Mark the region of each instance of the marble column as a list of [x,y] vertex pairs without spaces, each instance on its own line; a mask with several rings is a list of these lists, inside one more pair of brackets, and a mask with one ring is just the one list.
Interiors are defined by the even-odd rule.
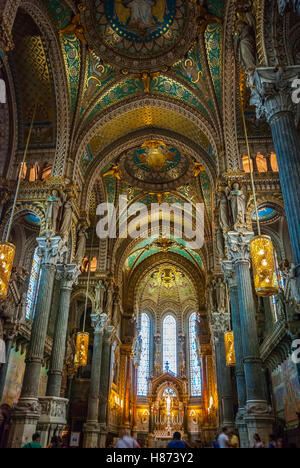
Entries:
[[293,100],[293,93],[295,90],[292,86],[294,79],[298,78],[300,73],[300,66],[295,67],[287,67],[284,71],[280,69],[276,70],[272,68],[258,68],[255,75],[255,85],[252,89],[251,103],[256,106],[258,117],[265,116],[270,126],[273,138],[278,163],[281,186],[284,202],[286,216],[289,230],[294,259],[297,271],[298,285],[300,289],[300,172],[300,135],[295,124],[296,106]]
[[230,428],[230,429],[234,428],[235,423],[234,420],[233,392],[230,367],[229,369],[226,365],[226,355],[224,337],[224,331],[215,340],[215,346],[216,362],[218,369],[217,373],[218,375],[218,381],[217,383],[219,391],[219,396],[221,401],[222,407],[222,413],[221,426]]
[[107,429],[108,407],[108,403],[110,387],[110,375],[111,353],[112,339],[115,329],[113,326],[108,326],[104,332],[101,369],[100,391],[99,394],[99,415],[100,433],[99,444],[100,448],[105,448],[106,446]]
[[65,356],[67,331],[69,314],[70,302],[73,285],[77,283],[78,277],[80,273],[78,266],[74,264],[68,265],[57,265],[57,278],[60,282],[60,295],[58,312],[56,319],[53,344],[51,358],[50,369],[48,375],[48,379],[46,396],[60,397],[61,389],[63,365]]
[[91,378],[89,395],[88,406],[88,412],[86,424],[84,426],[84,448],[98,448],[99,444],[99,439],[100,427],[98,419],[99,411],[99,401],[101,378],[102,351],[103,347],[103,337],[106,325],[107,325],[107,315],[103,313],[104,314],[95,314],[91,316],[92,324],[94,331],[94,338],[92,362],[91,373]]
[[248,429],[249,439],[252,443],[254,433],[259,433],[266,444],[268,443],[268,437],[272,432],[273,418],[266,399],[262,361],[261,361],[256,322],[256,307],[253,294],[252,282],[250,270],[250,241],[254,235],[252,232],[229,232],[225,235],[229,256],[229,260],[232,261],[237,281],[243,354],[244,358],[244,367],[247,397],[245,419]]
[[15,335],[15,333],[12,334],[7,336],[6,335],[5,344],[5,358],[6,362],[0,367],[0,403],[1,401],[3,396],[5,385],[8,368],[10,356],[11,351],[13,343],[13,339]]
[[247,396],[245,375],[243,361],[244,356],[243,352],[242,333],[239,308],[238,287],[234,271],[232,262],[228,261],[223,261],[223,271],[228,285],[229,291],[232,326],[234,334],[235,345],[236,365],[235,369],[239,407],[235,422],[239,432],[240,442],[241,448],[249,448],[249,441],[247,425],[245,419]]
[[35,314],[33,321],[29,346],[26,357],[26,365],[20,399],[13,412],[9,444],[13,448],[18,448],[31,440],[32,435],[35,431],[40,414],[40,405],[38,399],[38,392],[42,365],[44,357],[44,353],[51,302],[52,292],[57,264],[64,251],[60,237],[46,237],[37,239],[38,247],[37,253],[41,259],[41,265],[40,282],[37,299]]

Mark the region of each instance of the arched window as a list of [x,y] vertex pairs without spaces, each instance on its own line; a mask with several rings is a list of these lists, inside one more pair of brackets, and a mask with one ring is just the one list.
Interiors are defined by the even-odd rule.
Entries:
[[164,368],[167,368],[167,370],[176,375],[177,373],[177,330],[176,321],[174,317],[169,315],[163,320],[163,362]]
[[138,368],[137,386],[137,390],[138,396],[148,396],[148,379],[150,375],[150,319],[147,313],[142,313],[141,318],[141,330],[140,334],[142,339],[142,350],[140,364]]
[[36,303],[40,276],[40,258],[37,254],[37,248],[34,253],[32,265],[28,287],[26,299],[25,311],[27,320],[34,317]]
[[189,351],[190,373],[190,382],[191,396],[196,397],[201,396],[202,391],[201,390],[201,370],[199,358],[196,341],[197,339],[197,318],[196,313],[192,313],[189,319]]

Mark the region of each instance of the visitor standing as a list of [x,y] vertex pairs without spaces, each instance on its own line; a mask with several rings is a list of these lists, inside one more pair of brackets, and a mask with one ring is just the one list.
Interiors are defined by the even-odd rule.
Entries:
[[218,438],[218,442],[219,448],[223,449],[227,449],[230,448],[229,433],[228,428],[226,427],[224,427],[221,434],[220,434]]
[[264,445],[259,435],[260,434],[255,434],[253,437],[254,443],[253,448],[255,449],[259,449],[264,448]]
[[168,444],[168,448],[175,449],[185,449],[187,448],[187,444],[182,440],[181,439],[181,435],[179,432],[175,432],[173,436],[173,440]]
[[22,448],[42,448],[42,447],[40,443],[40,434],[38,433],[34,433],[32,437],[32,442],[29,443],[23,446]]

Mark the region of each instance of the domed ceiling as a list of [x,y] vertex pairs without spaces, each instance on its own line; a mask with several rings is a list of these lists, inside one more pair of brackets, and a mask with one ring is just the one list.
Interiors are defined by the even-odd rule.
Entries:
[[191,26],[196,10],[195,5],[187,1],[179,0],[105,0],[86,0],[84,4],[86,8],[82,14],[83,22],[85,26],[87,40],[95,52],[107,62],[119,69],[130,69],[131,72],[149,70],[154,71],[173,64],[187,52],[196,36],[197,28]]

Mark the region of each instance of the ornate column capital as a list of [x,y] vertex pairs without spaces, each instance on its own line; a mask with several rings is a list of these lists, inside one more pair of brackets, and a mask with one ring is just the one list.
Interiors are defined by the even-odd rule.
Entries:
[[300,77],[300,66],[291,66],[284,69],[282,68],[268,68],[270,67],[257,68],[254,76],[253,83],[251,87],[251,104],[256,107],[257,118],[262,118],[264,115],[270,125],[278,114],[287,113],[292,113],[296,111],[296,105],[293,101],[292,96],[295,90],[292,86],[294,80]]
[[73,290],[72,289],[74,284],[77,284],[79,275],[81,273],[79,268],[78,265],[74,264],[68,264],[66,265],[60,264],[58,265],[57,266],[57,270],[56,277],[61,283],[61,289]]
[[91,320],[92,326],[94,329],[94,333],[101,334],[103,335],[104,332],[108,322],[108,318],[107,314],[103,313],[101,314],[95,314],[91,315]]
[[227,243],[229,261],[231,261],[234,265],[240,263],[250,263],[250,242],[254,236],[254,232],[232,232],[225,233],[226,245]]
[[224,274],[224,277],[226,281],[228,284],[229,289],[236,288],[237,288],[237,280],[234,269],[233,261],[231,260],[224,260],[220,263],[222,263],[222,270]]
[[63,255],[67,252],[67,248],[60,237],[41,237],[37,239],[38,246],[37,253],[41,260],[41,265],[56,266],[61,259]]

